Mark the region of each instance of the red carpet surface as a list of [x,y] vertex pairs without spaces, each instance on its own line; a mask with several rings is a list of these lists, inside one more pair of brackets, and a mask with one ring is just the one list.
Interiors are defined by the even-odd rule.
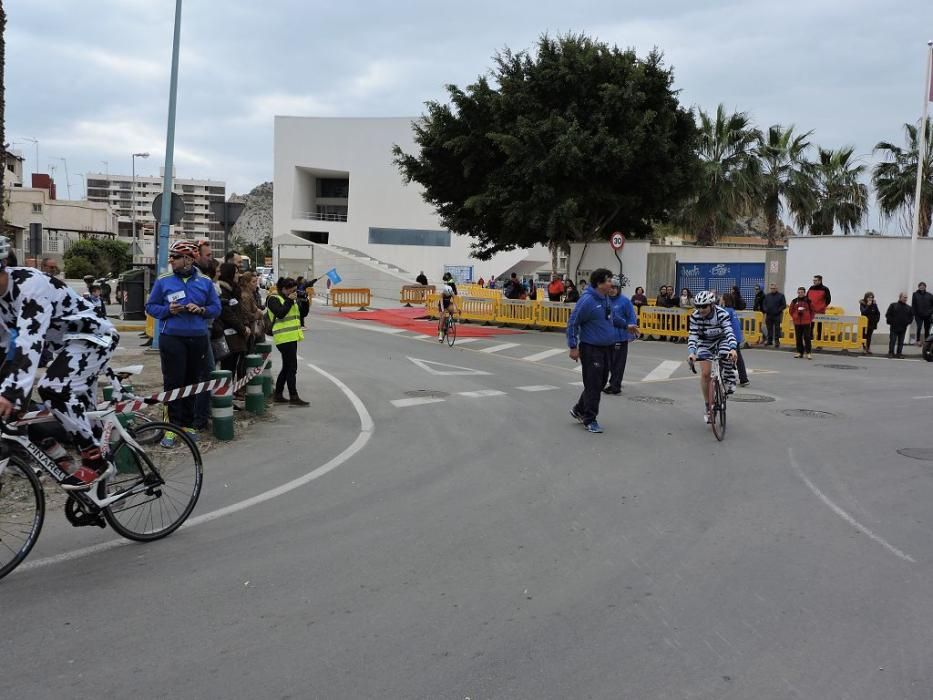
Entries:
[[[386,309],[362,312],[345,312],[338,315],[342,318],[370,321],[426,335],[437,335],[437,321],[428,319],[419,320],[418,316],[424,316],[426,311],[422,308],[403,308],[396,309]],[[460,323],[457,328],[457,337],[471,337],[480,338],[521,333],[522,331],[491,326],[485,326],[475,323]]]

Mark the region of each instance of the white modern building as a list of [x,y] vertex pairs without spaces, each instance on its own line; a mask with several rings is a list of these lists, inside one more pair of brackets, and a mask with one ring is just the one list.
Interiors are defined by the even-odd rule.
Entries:
[[[87,199],[92,202],[109,203],[114,209],[118,218],[118,234],[122,240],[132,240],[133,210],[135,206],[137,234],[143,249],[151,251],[156,230],[156,221],[152,211],[152,203],[156,196],[162,193],[163,177],[135,176],[135,193],[133,176],[102,173],[86,173]],[[211,241],[214,256],[222,259],[224,252],[224,231],[210,208],[213,203],[223,203],[225,199],[225,183],[221,181],[174,178],[173,191],[182,197],[185,203],[185,215],[181,223],[173,227],[172,238],[207,239]]]
[[276,272],[320,276],[333,266],[347,284],[374,287],[374,279],[384,280],[387,296],[398,296],[399,282],[411,283],[422,269],[433,283],[448,269],[461,281],[484,279],[515,269],[530,273],[549,263],[549,255],[545,247],[499,254],[491,261],[479,261],[471,256],[471,238],[451,233],[442,227],[435,212],[422,198],[422,188],[416,184],[406,185],[393,160],[392,148],[396,144],[409,154],[416,151],[412,130],[413,118],[324,118],[279,116],[275,119],[274,154],[273,252]]

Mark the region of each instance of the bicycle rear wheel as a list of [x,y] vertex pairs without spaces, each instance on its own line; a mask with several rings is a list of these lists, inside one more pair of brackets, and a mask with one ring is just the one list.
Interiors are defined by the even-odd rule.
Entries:
[[19,457],[11,455],[0,473],[0,579],[16,568],[28,554],[36,542],[44,522],[45,508],[44,494],[39,480],[33,468]]
[[456,329],[457,325],[456,320],[451,317],[448,320],[447,325],[447,329],[446,334],[447,344],[451,347],[453,346],[456,340]]
[[136,441],[142,445],[151,443],[153,434],[170,431],[176,434],[176,446],[170,450],[141,451],[125,442],[121,443],[114,452],[114,461],[125,470],[99,486],[99,497],[111,497],[121,492],[134,491],[131,495],[102,510],[109,525],[121,536],[138,541],[152,541],[169,535],[185,521],[197,503],[202,486],[203,468],[200,454],[196,445],[186,432],[169,423],[149,422],[134,428],[130,431]]
[[714,434],[718,441],[723,441],[725,436],[726,428],[726,396],[721,381],[715,381],[713,392],[713,402],[711,406],[711,426]]

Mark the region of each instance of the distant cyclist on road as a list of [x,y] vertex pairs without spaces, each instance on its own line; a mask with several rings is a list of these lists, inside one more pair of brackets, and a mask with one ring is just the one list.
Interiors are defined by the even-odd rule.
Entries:
[[443,342],[444,338],[444,332],[447,316],[452,316],[457,313],[457,309],[454,299],[457,293],[456,286],[452,278],[445,278],[445,282],[441,285],[440,290],[441,298],[438,305],[439,310],[438,329],[438,342]]
[[715,304],[715,295],[708,291],[701,291],[694,298],[695,311],[689,317],[688,358],[691,363],[699,361],[701,365],[700,385],[705,407],[704,421],[709,423],[709,387],[711,376],[711,361],[716,359],[720,360],[722,376],[727,393],[733,393],[736,385],[736,374],[737,344],[730,317],[727,311]]

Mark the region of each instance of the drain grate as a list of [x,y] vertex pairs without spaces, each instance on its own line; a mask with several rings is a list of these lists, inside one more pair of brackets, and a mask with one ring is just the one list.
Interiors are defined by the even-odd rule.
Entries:
[[861,366],[842,364],[822,364],[821,366],[832,369],[843,370],[861,370],[866,368]]
[[628,395],[625,397],[629,400],[638,402],[662,405],[673,405],[675,402],[671,399],[663,397],[640,395]]
[[929,448],[902,448],[897,450],[897,453],[903,456],[919,460],[928,461],[933,461],[933,449]]
[[790,417],[801,417],[808,418],[823,419],[835,417],[835,414],[828,412],[806,409],[787,409],[782,411],[783,414]]
[[763,403],[770,402],[777,400],[773,397],[765,395],[745,393],[736,393],[729,398],[730,402],[734,401],[739,402],[759,402]]
[[404,395],[408,397],[419,398],[445,398],[449,396],[449,393],[437,390],[423,389],[413,390],[404,392]]

